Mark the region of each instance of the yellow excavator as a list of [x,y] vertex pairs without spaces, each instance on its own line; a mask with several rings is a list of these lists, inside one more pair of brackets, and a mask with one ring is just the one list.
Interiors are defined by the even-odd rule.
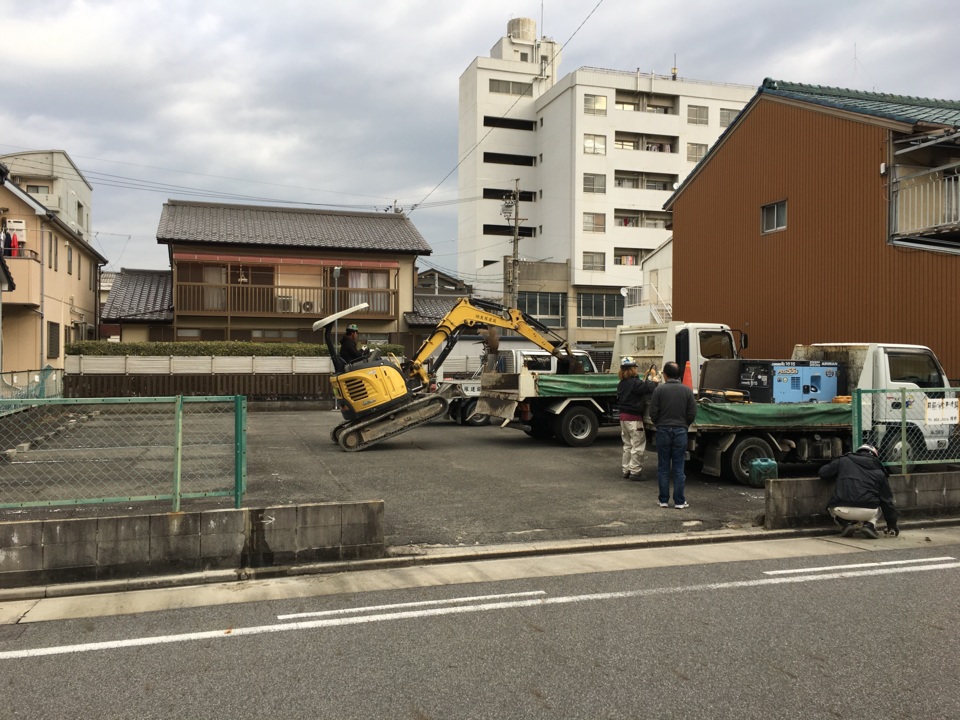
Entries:
[[[313,324],[313,331],[322,330],[334,367],[331,383],[334,393],[341,402],[343,421],[332,430],[330,438],[346,451],[359,451],[439,417],[446,412],[448,401],[441,393],[430,392],[431,380],[427,360],[436,350],[441,351],[432,365],[439,366],[451,351],[462,333],[467,330],[495,338],[495,328],[514,331],[561,359],[566,357],[567,343],[551,329],[519,310],[506,308],[494,302],[461,297],[410,359],[402,361],[391,355],[385,359],[377,349],[349,363],[340,358],[332,329],[335,321],[366,308],[366,302],[326,317]],[[489,343],[495,351],[495,340]]]

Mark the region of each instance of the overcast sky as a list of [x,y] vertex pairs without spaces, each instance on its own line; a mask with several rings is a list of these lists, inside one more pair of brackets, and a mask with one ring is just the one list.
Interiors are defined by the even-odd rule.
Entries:
[[345,209],[370,210],[398,203],[408,209],[427,198],[409,217],[435,250],[428,262],[446,269],[456,268],[456,178],[457,150],[458,77],[476,56],[486,56],[513,17],[535,18],[540,33],[564,45],[560,76],[583,66],[669,74],[675,58],[681,77],[758,86],[766,78],[945,99],[960,99],[956,75],[960,21],[955,0],[656,0],[273,0],[264,3],[251,0],[0,0],[4,90],[0,113],[0,153],[48,149],[65,149],[93,186],[92,243],[110,262],[107,268],[169,268],[165,247],[155,242],[162,203],[171,198],[260,203],[278,201]]

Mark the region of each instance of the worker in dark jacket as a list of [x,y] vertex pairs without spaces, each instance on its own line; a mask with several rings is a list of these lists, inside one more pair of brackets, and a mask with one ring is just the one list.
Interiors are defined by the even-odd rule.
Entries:
[[363,353],[359,349],[357,344],[358,336],[358,326],[354,324],[349,324],[341,341],[339,352],[341,358],[348,363],[363,357]]
[[656,441],[658,456],[658,472],[659,506],[663,508],[669,507],[670,491],[670,472],[672,467],[674,476],[673,493],[674,507],[681,510],[690,507],[685,497],[685,456],[687,449],[688,427],[695,421],[697,405],[691,388],[680,382],[680,370],[677,362],[669,362],[664,365],[663,372],[667,382],[661,384],[654,390],[650,403],[650,419],[656,426]]
[[888,534],[899,536],[898,515],[889,482],[887,469],[880,462],[877,449],[870,444],[863,444],[854,452],[848,453],[820,468],[819,475],[821,479],[837,481],[834,492],[826,508],[840,526],[842,536],[850,538],[859,528],[866,537],[875,539],[879,537],[876,527],[882,513]]
[[656,384],[640,377],[637,364],[632,357],[625,357],[621,362],[617,392],[617,400],[623,445],[622,460],[623,477],[632,480],[641,480],[641,464],[646,448],[646,436],[643,419]]

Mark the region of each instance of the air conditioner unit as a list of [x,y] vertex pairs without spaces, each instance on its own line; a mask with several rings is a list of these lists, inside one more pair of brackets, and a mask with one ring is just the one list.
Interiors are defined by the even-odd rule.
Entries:
[[291,296],[277,296],[277,312],[291,313],[295,312],[299,312],[299,303],[295,297]]

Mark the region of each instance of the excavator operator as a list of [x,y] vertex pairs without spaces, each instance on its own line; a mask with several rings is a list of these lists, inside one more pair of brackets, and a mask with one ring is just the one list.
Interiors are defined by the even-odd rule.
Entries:
[[345,363],[349,363],[362,358],[364,355],[357,345],[358,335],[358,326],[355,324],[350,324],[346,329],[340,343],[339,354]]

